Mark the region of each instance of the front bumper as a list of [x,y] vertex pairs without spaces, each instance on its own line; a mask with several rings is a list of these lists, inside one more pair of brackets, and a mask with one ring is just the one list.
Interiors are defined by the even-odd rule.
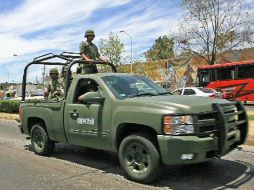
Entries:
[[[200,163],[208,160],[218,156],[221,156],[229,152],[239,144],[240,138],[239,132],[238,130],[227,135],[231,139],[224,146],[223,154],[218,155],[218,137],[205,137],[201,138],[196,136],[171,136],[159,135],[157,136],[159,145],[162,162],[167,165],[178,165],[191,164]],[[183,159],[184,155],[190,155],[194,155],[192,159]]]

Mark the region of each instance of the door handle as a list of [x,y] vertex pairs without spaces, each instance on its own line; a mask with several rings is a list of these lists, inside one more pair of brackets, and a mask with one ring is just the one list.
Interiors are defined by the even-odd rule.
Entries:
[[77,110],[74,110],[69,112],[73,117],[78,117],[79,116],[79,112]]

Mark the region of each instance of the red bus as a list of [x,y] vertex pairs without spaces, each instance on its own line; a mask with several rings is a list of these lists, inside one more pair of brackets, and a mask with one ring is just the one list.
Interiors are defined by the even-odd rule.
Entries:
[[254,101],[254,60],[250,60],[248,61],[227,63],[204,66],[199,67],[197,71],[197,86],[207,87],[210,88],[217,89],[230,94],[233,99],[241,101]]

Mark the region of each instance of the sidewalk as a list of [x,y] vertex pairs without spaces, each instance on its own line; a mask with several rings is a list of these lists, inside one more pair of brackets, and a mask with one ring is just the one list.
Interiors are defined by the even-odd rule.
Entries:
[[[249,121],[249,126],[248,137],[245,143],[246,145],[250,145],[254,146],[254,121],[252,120],[253,121]],[[12,114],[4,113],[0,112],[0,121],[1,119],[8,120],[14,120],[19,119],[19,115],[17,114]],[[254,112],[248,112],[248,115],[254,115]]]

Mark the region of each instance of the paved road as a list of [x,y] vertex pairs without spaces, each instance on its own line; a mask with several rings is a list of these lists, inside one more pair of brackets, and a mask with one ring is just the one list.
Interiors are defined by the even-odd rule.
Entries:
[[193,189],[197,190],[210,189],[253,189],[254,185],[254,148],[249,146],[243,146],[242,151],[236,150],[219,160],[214,160],[205,164],[190,166],[166,167],[160,180],[156,183],[148,185],[139,184],[129,181],[123,177],[123,173],[115,154],[102,151],[88,149],[80,147],[60,144],[56,145],[55,153],[50,157],[43,157],[35,155],[31,150],[30,142],[26,140],[24,136],[20,134],[17,128],[17,123],[9,121],[0,121],[0,190],[25,190],[34,189],[38,190],[51,189],[127,189]]
[[244,105],[245,109],[248,111],[252,111],[253,113],[254,109],[254,102],[249,102],[245,104]]

